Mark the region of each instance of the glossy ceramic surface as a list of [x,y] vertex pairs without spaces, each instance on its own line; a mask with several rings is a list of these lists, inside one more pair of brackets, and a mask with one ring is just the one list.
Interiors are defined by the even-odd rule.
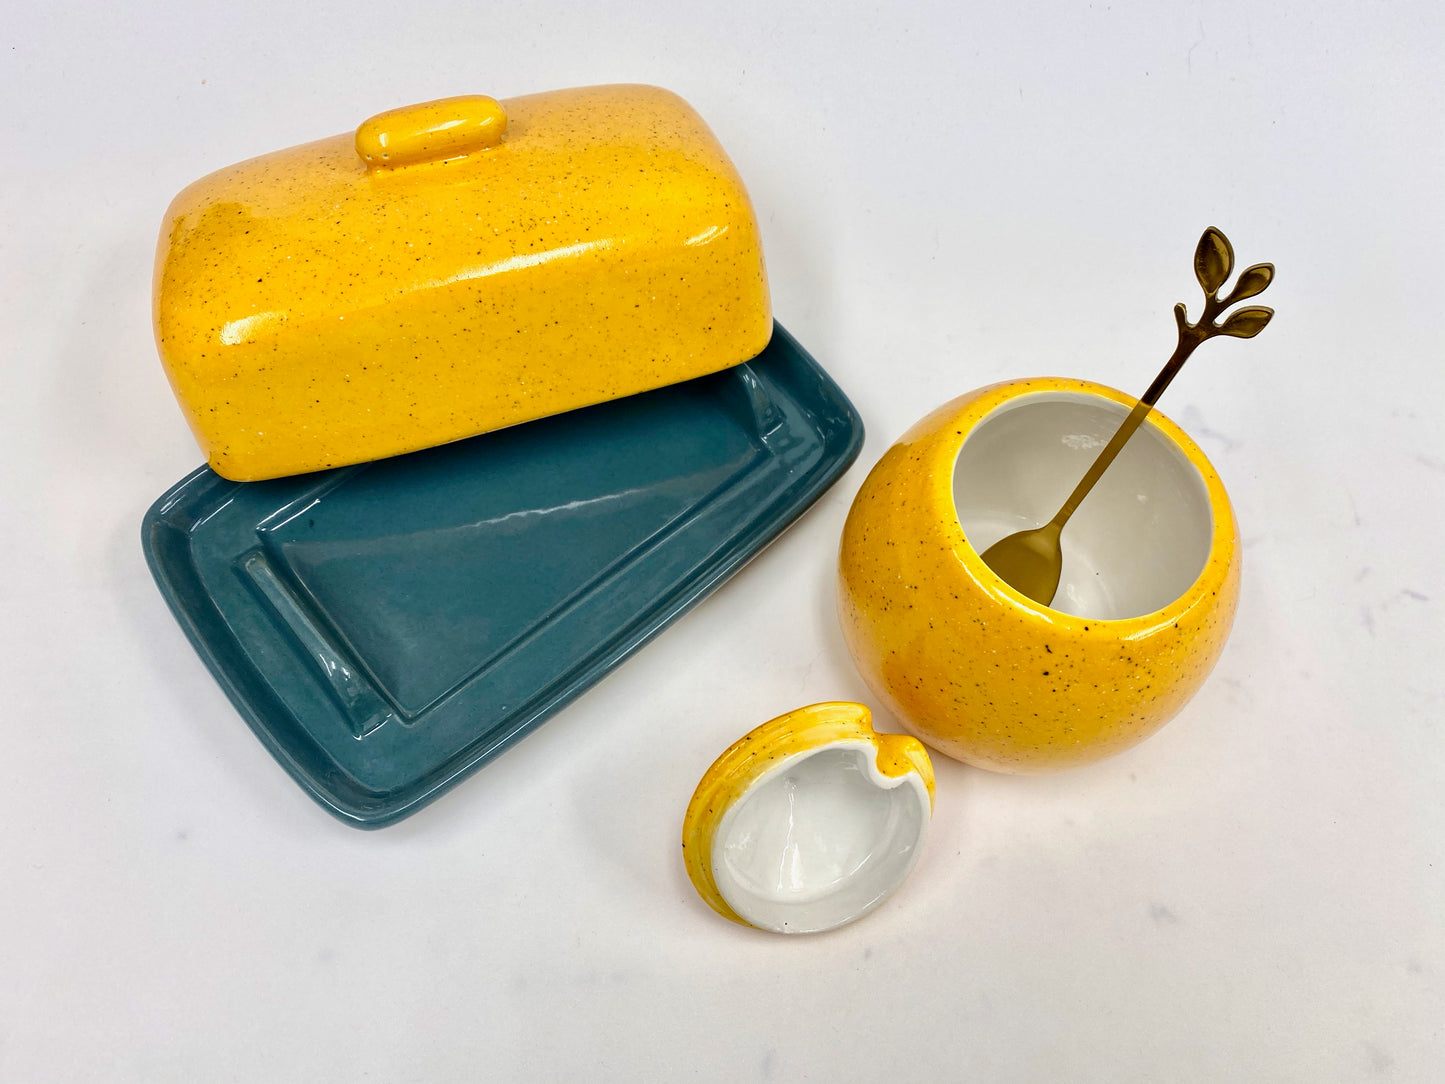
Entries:
[[779,326],[765,352],[745,365],[664,389],[405,456],[325,473],[259,483],[230,483],[203,467],[158,500],[145,519],[142,541],[152,572],[184,630],[249,724],[286,769],[329,810],[350,823],[368,828],[394,822],[434,798],[558,710],[717,586],[800,515],[855,458],[863,436],[857,412],[811,358]]
[[212,468],[227,479],[258,480],[366,461],[430,446],[718,371],[757,355],[771,333],[770,305],[754,213],[741,181],[715,137],[685,101],[656,87],[610,85],[497,100],[481,96],[448,99],[380,114],[351,132],[241,163],[197,181],[174,199],[162,227],[154,279],[157,342],[171,383]]
[[682,838],[685,865],[696,890],[714,910],[733,921],[780,933],[818,932],[851,922],[879,906],[909,875],[922,849],[932,811],[934,778],[927,752],[915,738],[873,731],[869,709],[857,703],[829,702],[797,709],[759,726],[725,751],[703,776],[685,814]]
[[1211,670],[1229,634],[1239,590],[1239,553],[1234,515],[1219,477],[1197,446],[1168,417],[1153,411],[1065,533],[1066,563],[1056,607],[1045,607],[1010,588],[984,564],[978,553],[1013,529],[1048,517],[1133,403],[1132,396],[1076,379],[1033,379],[996,385],[962,396],[920,421],[878,462],[858,493],[845,525],[840,553],[839,612],[845,638],[863,679],[910,731],[950,756],[984,768],[1016,772],[1057,770],[1093,761],[1126,749],[1154,732],[1183,707]]

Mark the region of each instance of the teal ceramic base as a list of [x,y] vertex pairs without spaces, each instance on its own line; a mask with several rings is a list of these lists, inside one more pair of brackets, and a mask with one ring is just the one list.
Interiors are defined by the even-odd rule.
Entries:
[[161,497],[144,518],[143,547],[157,583],[191,641],[248,723],[287,771],[328,810],[357,827],[393,824],[438,796],[565,705],[708,594],[797,518],[852,463],[862,443],[862,424],[847,398],[780,325],[766,351],[748,363],[712,376],[418,453],[344,469],[260,483],[231,483],[202,467]]

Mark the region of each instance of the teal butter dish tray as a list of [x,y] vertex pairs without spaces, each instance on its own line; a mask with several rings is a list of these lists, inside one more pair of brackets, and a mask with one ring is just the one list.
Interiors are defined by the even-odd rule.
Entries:
[[833,381],[780,325],[768,347],[751,361],[709,376],[407,455],[346,468],[262,482],[231,482],[202,467],[166,492],[144,516],[142,546],[156,582],[183,630],[247,723],[288,773],[325,808],[350,825],[372,829],[399,821],[441,795],[570,702],[720,585],[800,516],[856,458],[864,436],[858,413]]

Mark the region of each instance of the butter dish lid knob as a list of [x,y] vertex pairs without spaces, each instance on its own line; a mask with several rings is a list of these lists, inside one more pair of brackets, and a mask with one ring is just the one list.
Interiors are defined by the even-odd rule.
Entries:
[[382,169],[457,158],[493,147],[501,142],[507,128],[507,115],[499,102],[486,95],[468,95],[446,98],[387,111],[367,119],[356,129],[355,144],[358,155],[371,169]]

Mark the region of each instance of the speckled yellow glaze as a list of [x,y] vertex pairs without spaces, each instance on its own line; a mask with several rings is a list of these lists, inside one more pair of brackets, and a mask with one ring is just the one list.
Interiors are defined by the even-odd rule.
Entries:
[[1213,668],[1231,628],[1239,590],[1239,553],[1235,519],[1222,483],[1203,453],[1176,425],[1155,410],[1147,423],[1180,449],[1204,480],[1214,521],[1208,563],[1188,592],[1157,612],[1119,621],[1071,616],[1029,600],[996,577],[966,540],[953,503],[953,473],[958,451],[978,422],[1013,397],[1042,390],[1098,394],[1131,408],[1136,399],[1104,386],[1078,380],[1043,378],[998,384],[961,396],[921,420],[884,455],[864,482],[846,519],[840,551],[839,614],[846,642],[865,681],[911,733],[952,758],[1005,773],[1059,770],[1101,759],[1140,742],[1179,712]]
[[213,469],[229,479],[253,480],[309,471],[402,453],[717,371],[757,355],[772,334],[770,306],[755,217],[738,174],[701,118],[677,96],[652,86],[610,86],[551,92],[497,102],[484,96],[450,99],[381,114],[349,133],[253,159],[209,175],[175,197],[162,228],[155,279],[155,324],[160,353],[178,399]]
[[867,742],[876,748],[875,762],[881,774],[894,779],[915,771],[923,780],[932,806],[935,792],[934,775],[928,753],[917,740],[906,735],[880,734],[872,729],[870,711],[865,705],[849,702],[823,702],[794,710],[759,726],[728,748],[703,775],[685,814],[681,841],[687,873],[700,896],[718,913],[735,922],[750,926],[722,898],[713,875],[713,843],[722,816],[757,782],[793,758],[839,742]]

